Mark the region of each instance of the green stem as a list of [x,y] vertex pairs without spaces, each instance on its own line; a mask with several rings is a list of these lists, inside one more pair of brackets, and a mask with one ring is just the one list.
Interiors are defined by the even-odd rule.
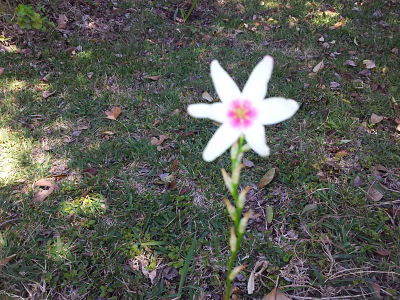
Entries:
[[[233,184],[232,195],[234,202],[236,210],[236,217],[234,221],[234,225],[235,233],[237,237],[235,251],[232,252],[229,260],[227,273],[225,295],[225,300],[229,300],[231,291],[232,284],[232,280],[229,278],[234,266],[235,259],[239,251],[243,235],[239,230],[239,226],[241,218],[242,210],[238,205],[239,197],[238,188],[239,184],[238,182]],[[245,142],[243,135],[239,139],[238,151],[236,157],[232,157],[232,174],[236,168],[238,168],[241,162],[241,155],[243,151],[243,147]]]

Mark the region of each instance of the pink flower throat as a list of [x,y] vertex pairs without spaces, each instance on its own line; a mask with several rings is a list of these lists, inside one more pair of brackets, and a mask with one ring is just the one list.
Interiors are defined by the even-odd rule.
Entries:
[[253,122],[257,116],[257,112],[255,108],[249,100],[242,100],[236,99],[238,100],[233,100],[231,104],[227,114],[231,125],[235,128],[247,128],[252,125]]

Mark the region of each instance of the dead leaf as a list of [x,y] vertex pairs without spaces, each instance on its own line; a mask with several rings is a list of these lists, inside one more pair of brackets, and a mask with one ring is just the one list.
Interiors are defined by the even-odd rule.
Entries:
[[345,150],[342,150],[338,151],[335,155],[335,159],[340,160],[344,157],[348,155],[349,153]]
[[205,90],[202,94],[202,98],[208,101],[209,102],[213,102],[213,99],[210,94],[206,91]]
[[318,207],[318,205],[314,203],[310,204],[307,204],[303,209],[302,214],[307,213],[313,211],[315,211]]
[[356,176],[354,180],[354,186],[356,187],[360,187],[362,185],[362,181],[360,177],[361,176]]
[[12,255],[2,259],[0,259],[0,271],[1,271],[3,267],[7,265],[16,255],[17,254],[14,254]]
[[1,67],[0,68],[0,74],[1,76],[4,72],[5,68]]
[[321,37],[317,40],[320,42],[324,42],[325,40],[326,39],[322,36],[319,36]]
[[61,14],[58,16],[57,23],[57,29],[65,29],[67,24],[68,20],[67,16],[65,14]]
[[161,145],[167,138],[168,140],[168,136],[164,135],[160,135],[159,138],[155,137],[152,137],[151,140],[151,144],[154,145]]
[[345,67],[346,66],[356,67],[358,65],[352,60],[346,60],[344,63]]
[[392,53],[397,55],[398,53],[399,55],[399,49],[397,48],[393,48],[391,51]]
[[280,292],[279,288],[274,288],[270,293],[264,296],[262,300],[291,300],[291,299],[287,297],[287,296]]
[[112,107],[110,111],[105,111],[105,113],[107,116],[106,118],[113,120],[116,120],[119,116],[121,114],[122,110],[119,106],[115,106],[113,107]]
[[363,64],[365,65],[367,69],[372,69],[376,67],[375,63],[373,62],[375,61],[369,60],[363,60]]
[[243,160],[243,164],[247,167],[251,168],[255,166],[255,164],[251,161],[245,158]]
[[380,191],[375,188],[371,186],[368,190],[366,195],[368,200],[376,201],[380,201],[383,197],[383,195]]
[[381,293],[381,286],[378,284],[374,282],[372,282],[371,285],[375,293],[375,295],[379,300],[384,298],[382,296]]
[[365,69],[361,71],[357,74],[364,76],[370,76],[371,75],[371,71],[367,69]]
[[95,74],[92,72],[89,72],[88,71],[87,76],[90,80],[93,76]]
[[330,82],[330,88],[336,88],[340,87],[340,83],[336,82]]
[[55,94],[57,92],[53,91],[43,91],[42,96],[45,100],[46,99]]
[[263,188],[269,184],[273,179],[275,175],[276,171],[276,169],[275,168],[271,168],[261,179],[258,184],[258,186],[260,189]]
[[154,81],[158,81],[160,78],[160,76],[159,75],[156,75],[152,76],[147,76],[143,78],[149,79]]
[[391,253],[391,251],[383,249],[379,249],[375,250],[376,253],[381,256],[389,256]]
[[316,73],[317,73],[324,68],[324,64],[323,60],[320,62],[315,66],[314,65],[313,72]]
[[269,266],[269,262],[267,261],[257,261],[249,277],[247,286],[248,294],[252,294],[254,292],[255,288],[255,278],[259,275]]
[[384,117],[376,114],[374,113],[373,112],[370,118],[370,123],[372,124],[376,124],[380,122],[384,119]]
[[102,135],[106,135],[110,136],[115,135],[115,133],[111,131],[106,131],[102,132]]
[[53,182],[45,179],[41,179],[39,180],[33,184],[33,187],[41,187],[46,189],[42,189],[34,193],[33,198],[32,200],[36,202],[41,202],[45,200],[54,190],[58,189],[58,186]]
[[332,26],[329,27],[330,30],[332,30],[342,27],[344,24],[343,20],[340,20],[340,21],[336,23]]

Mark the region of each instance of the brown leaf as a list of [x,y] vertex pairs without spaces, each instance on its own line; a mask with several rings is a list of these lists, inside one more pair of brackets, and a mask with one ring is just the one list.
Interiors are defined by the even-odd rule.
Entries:
[[275,175],[276,171],[276,169],[275,168],[271,168],[261,179],[258,184],[258,186],[260,189],[263,188],[269,184],[273,179]]
[[330,88],[332,89],[340,87],[340,83],[336,82],[330,82]]
[[371,186],[368,190],[367,193],[367,199],[370,200],[375,201],[379,201],[383,198],[383,194],[378,190],[375,188]]
[[380,122],[384,119],[384,117],[376,114],[374,113],[373,112],[370,118],[370,123],[372,124],[376,124]]
[[291,299],[287,297],[287,296],[280,292],[279,288],[274,288],[270,293],[264,296],[262,300],[291,300]]
[[209,102],[213,102],[213,99],[210,94],[206,91],[205,90],[202,94],[202,98],[208,101]]
[[16,255],[17,254],[14,254],[12,255],[2,259],[0,259],[0,271],[1,271],[3,267],[7,265]]
[[363,60],[363,64],[365,65],[367,69],[371,69],[376,67],[376,66],[374,62],[375,61],[369,60]]
[[358,65],[352,60],[346,60],[344,63],[345,67],[346,66],[356,67]]
[[366,76],[366,77],[371,75],[371,71],[367,69],[365,69],[361,71],[357,74],[364,76]]
[[313,72],[316,73],[317,73],[324,68],[324,64],[323,60],[320,62],[315,66],[314,65]]
[[147,76],[143,78],[149,79],[154,81],[158,81],[160,78],[160,76],[159,75],[156,75],[152,76]]
[[251,161],[245,158],[243,159],[243,163],[246,167],[251,168],[255,166],[255,164]]
[[38,191],[34,193],[33,198],[32,200],[36,202],[41,202],[45,200],[54,190],[58,189],[58,186],[53,182],[45,179],[41,179],[34,183],[33,187],[41,187],[46,189],[41,189]]
[[115,106],[110,109],[112,110],[106,111],[105,110],[105,114],[108,116],[106,118],[113,120],[116,120],[118,118],[122,111],[121,107],[117,106]]
[[68,20],[67,16],[65,14],[61,14],[58,16],[57,23],[57,29],[65,29],[67,24]]
[[340,20],[340,21],[336,23],[332,26],[329,27],[330,30],[332,30],[342,27],[344,24],[343,20]]
[[4,72],[5,68],[1,67],[0,68],[0,74],[1,76]]
[[335,158],[338,160],[342,160],[341,159],[349,154],[346,150],[341,150],[339,151],[335,154]]
[[43,91],[42,96],[45,100],[46,99],[55,94],[57,92],[53,91]]
[[90,80],[93,76],[95,74],[92,72],[89,72],[88,71],[87,76]]
[[154,145],[161,145],[167,138],[168,140],[168,136],[164,135],[160,135],[159,138],[155,137],[152,137],[151,140],[151,144]]
[[375,295],[379,300],[384,298],[382,296],[381,293],[381,286],[378,284],[374,282],[372,282],[371,285],[375,293]]
[[382,249],[375,250],[376,253],[381,256],[388,256],[392,253],[388,250],[383,249]]

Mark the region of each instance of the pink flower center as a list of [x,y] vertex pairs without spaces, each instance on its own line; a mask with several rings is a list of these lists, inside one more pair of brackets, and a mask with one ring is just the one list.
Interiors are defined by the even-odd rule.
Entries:
[[231,104],[227,114],[231,125],[235,128],[247,128],[252,125],[253,122],[257,116],[257,112],[255,108],[249,100],[242,100],[236,99],[238,100],[233,100]]

